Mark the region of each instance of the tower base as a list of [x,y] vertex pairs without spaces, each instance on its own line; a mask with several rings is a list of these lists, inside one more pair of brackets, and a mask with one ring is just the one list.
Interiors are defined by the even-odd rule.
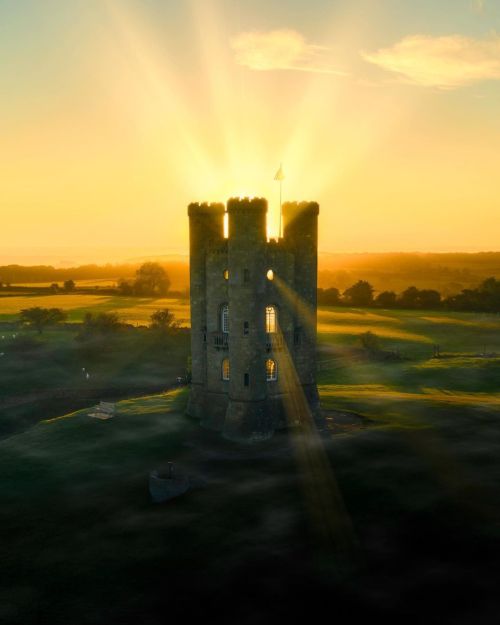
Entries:
[[204,385],[201,384],[191,383],[189,397],[186,412],[189,416],[202,420],[205,412],[205,398],[206,394]]
[[229,399],[222,432],[223,436],[229,440],[238,441],[264,440],[272,437],[275,430],[275,424],[271,415],[267,409],[267,401],[265,400],[248,402]]

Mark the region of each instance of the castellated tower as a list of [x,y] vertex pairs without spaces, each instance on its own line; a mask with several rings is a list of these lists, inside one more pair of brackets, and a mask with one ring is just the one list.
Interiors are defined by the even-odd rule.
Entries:
[[[233,199],[226,204],[189,204],[188,211],[190,226],[191,340],[192,350],[192,377],[188,413],[200,419],[204,426],[220,431],[228,438],[236,440],[260,439],[271,436],[275,430],[293,424],[316,413],[319,407],[315,376],[317,300],[317,224],[319,205],[313,202],[283,204],[284,236],[278,240],[267,240],[267,201],[263,199]],[[224,219],[227,211],[229,238],[224,237]]]

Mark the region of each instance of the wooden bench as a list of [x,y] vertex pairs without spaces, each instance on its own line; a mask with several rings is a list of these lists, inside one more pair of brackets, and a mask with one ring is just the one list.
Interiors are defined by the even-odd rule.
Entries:
[[116,413],[116,408],[115,403],[109,402],[100,401],[100,402],[89,415],[90,417],[97,418],[102,420],[106,420],[114,417]]

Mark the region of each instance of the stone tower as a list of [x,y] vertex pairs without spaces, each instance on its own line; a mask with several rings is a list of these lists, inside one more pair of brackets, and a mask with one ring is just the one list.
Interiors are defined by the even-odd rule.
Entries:
[[[237,440],[259,439],[271,436],[275,430],[303,418],[306,411],[314,413],[319,409],[315,376],[317,299],[317,222],[320,207],[315,202],[287,203],[283,205],[284,236],[278,240],[267,240],[267,201],[263,199],[232,199],[226,204],[190,204],[188,210],[190,225],[190,270],[192,377],[188,414],[201,419],[202,425],[222,432],[226,437]],[[229,238],[224,238],[224,219],[227,212]]]

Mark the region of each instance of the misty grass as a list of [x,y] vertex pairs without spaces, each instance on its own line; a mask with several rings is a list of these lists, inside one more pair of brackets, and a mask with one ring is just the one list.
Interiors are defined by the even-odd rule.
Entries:
[[[288,605],[295,595],[280,588],[296,589],[300,601],[310,587],[339,607],[348,595],[356,606],[365,605],[370,614],[381,586],[383,606],[404,604],[405,610],[420,609],[429,592],[429,570],[440,593],[450,583],[456,598],[465,587],[471,597],[478,590],[485,567],[497,568],[500,453],[498,358],[477,357],[485,342],[491,351],[500,351],[496,316],[457,315],[468,323],[435,322],[428,313],[380,312],[360,323],[361,311],[339,311],[329,318],[332,324],[348,318],[357,326],[378,328],[382,348],[401,351],[402,359],[381,361],[360,353],[358,329],[320,334],[319,387],[323,408],[367,415],[366,427],[323,440],[362,552],[363,566],[348,577],[339,572],[337,552],[330,546],[318,542],[300,485],[306,467],[298,461],[284,434],[251,449],[223,441],[184,415],[186,390],[120,401],[115,419],[100,421],[88,417],[88,409],[52,415],[25,432],[0,440],[0,525],[5,541],[0,573],[9,583],[0,589],[0,620],[27,625],[41,621],[87,625],[97,622],[158,622],[156,614],[182,616],[189,607],[223,609],[228,597],[235,596],[238,580],[246,593],[251,582],[266,605]],[[207,478],[206,486],[164,506],[152,506],[146,489],[149,471],[168,460],[184,463],[200,477]],[[72,333],[62,329],[49,331],[40,338],[45,366],[33,373],[20,358],[10,384],[25,384],[32,378],[72,369],[64,358]],[[140,363],[145,376],[152,375],[150,348],[134,351],[124,336],[122,346],[98,356],[94,365],[111,376],[136,375]],[[417,341],[379,331],[394,326],[406,333],[422,335],[426,340]],[[448,358],[432,359],[432,343],[440,343]],[[455,605],[443,597],[448,616]],[[435,610],[436,592],[426,606]]]

